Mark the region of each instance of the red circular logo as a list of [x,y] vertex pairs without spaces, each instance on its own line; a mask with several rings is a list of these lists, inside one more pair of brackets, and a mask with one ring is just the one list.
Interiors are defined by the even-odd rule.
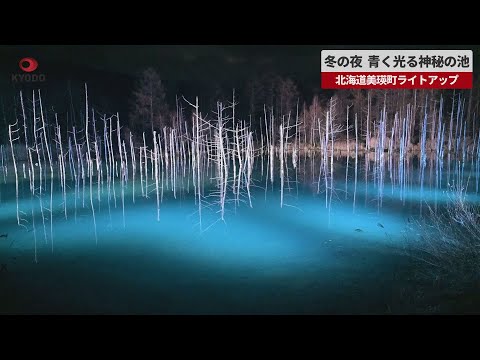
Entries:
[[38,67],[38,63],[35,59],[30,57],[25,57],[27,58],[24,58],[19,61],[19,68],[25,72],[31,72],[35,71]]

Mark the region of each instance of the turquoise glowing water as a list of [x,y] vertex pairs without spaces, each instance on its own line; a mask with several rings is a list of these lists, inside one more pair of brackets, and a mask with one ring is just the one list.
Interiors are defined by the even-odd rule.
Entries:
[[[426,210],[427,206],[440,207],[448,200],[448,174],[444,166],[443,188],[436,188],[435,170],[425,169],[424,185],[420,184],[418,169],[412,168],[405,189],[391,181],[387,170],[382,192],[373,178],[373,169],[369,170],[365,183],[364,160],[359,161],[356,183],[354,161],[350,159],[348,177],[345,182],[345,159],[335,159],[334,192],[330,206],[325,197],[325,184],[322,177],[318,186],[320,164],[307,158],[297,171],[289,163],[289,182],[285,183],[283,208],[280,204],[280,182],[277,174],[272,185],[265,172],[256,169],[251,193],[253,209],[247,200],[236,207],[233,201],[226,204],[225,221],[219,220],[218,205],[202,208],[201,228],[192,185],[187,192],[187,178],[179,177],[175,200],[171,189],[165,190],[160,209],[160,221],[157,221],[156,196],[152,191],[147,199],[142,197],[137,173],[134,204],[132,181],[124,190],[124,210],[122,205],[120,184],[116,183],[116,200],[108,198],[106,183],[102,188],[99,202],[96,181],[93,185],[94,222],[91,209],[89,182],[75,194],[74,182],[67,182],[70,187],[67,193],[67,219],[64,210],[64,199],[58,180],[54,181],[54,192],[51,199],[49,176],[41,195],[30,196],[28,179],[21,177],[18,205],[24,227],[17,225],[15,187],[12,169],[0,184],[0,234],[8,234],[8,238],[0,238],[0,295],[0,313],[245,314],[382,313],[389,312],[398,300],[395,280],[410,261],[404,253],[405,230],[410,218]],[[465,166],[464,179],[471,175],[469,199],[476,201],[474,169]],[[455,177],[452,166],[450,181]],[[52,222],[50,218],[50,206],[53,210]],[[214,184],[206,184],[206,190]]]

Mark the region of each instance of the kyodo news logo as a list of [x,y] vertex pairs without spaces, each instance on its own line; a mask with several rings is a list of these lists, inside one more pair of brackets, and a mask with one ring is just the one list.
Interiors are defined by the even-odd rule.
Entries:
[[31,57],[26,57],[19,60],[18,65],[21,72],[17,73],[11,75],[12,83],[23,83],[42,82],[46,81],[46,76],[42,73],[38,73],[39,64],[37,60]]

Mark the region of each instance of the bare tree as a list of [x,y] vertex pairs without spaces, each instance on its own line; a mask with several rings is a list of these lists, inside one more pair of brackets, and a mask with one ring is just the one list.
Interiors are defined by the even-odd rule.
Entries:
[[287,116],[293,110],[296,105],[299,98],[299,93],[297,87],[291,78],[279,78],[276,85],[277,91],[277,97],[276,101],[277,109],[277,115],[281,116],[283,115]]
[[170,115],[166,101],[166,96],[164,87],[159,75],[155,69],[151,68],[146,68],[137,81],[133,94],[133,101],[129,119],[130,121],[130,129],[140,131],[145,131],[146,126],[150,126],[152,135],[154,131],[160,131],[164,126],[168,126],[171,120]]
[[245,87],[245,96],[248,100],[249,111],[249,115],[250,115],[255,119],[263,114],[263,107],[265,104],[265,92],[264,85],[259,78],[256,76],[249,79]]

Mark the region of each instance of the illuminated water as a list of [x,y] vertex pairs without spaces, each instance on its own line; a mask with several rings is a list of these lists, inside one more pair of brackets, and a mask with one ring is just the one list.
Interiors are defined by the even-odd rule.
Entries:
[[[326,201],[324,180],[319,179],[319,159],[305,157],[297,170],[289,163],[288,179],[285,183],[283,208],[280,199],[280,182],[277,175],[272,183],[256,161],[255,184],[251,189],[253,209],[247,200],[236,207],[232,201],[226,205],[225,221],[219,220],[219,206],[203,207],[201,229],[192,185],[185,176],[177,179],[176,200],[171,189],[165,191],[157,223],[156,195],[152,192],[147,200],[141,196],[140,183],[137,175],[134,204],[131,180],[124,190],[124,211],[122,205],[120,184],[116,184],[116,199],[108,198],[106,184],[102,188],[99,202],[96,180],[93,184],[94,223],[91,210],[89,181],[76,194],[71,181],[67,199],[67,219],[64,210],[63,196],[58,180],[53,183],[54,192],[51,199],[49,176],[43,187],[43,196],[30,196],[28,179],[21,176],[19,206],[24,227],[17,225],[14,176],[11,168],[5,178],[1,175],[0,233],[9,235],[0,239],[0,313],[242,314],[389,313],[399,302],[398,278],[409,265],[409,259],[404,253],[405,229],[410,217],[419,215],[427,206],[440,207],[448,200],[447,186],[455,177],[453,164],[449,175],[444,165],[441,188],[436,186],[435,168],[427,166],[422,187],[416,161],[411,162],[407,183],[404,189],[386,171],[382,190],[374,179],[374,172],[371,167],[365,178],[365,159],[358,160],[356,183],[354,161],[350,159],[346,182],[346,158],[334,159],[334,196]],[[469,198],[476,201],[475,181],[471,179]],[[466,180],[472,171],[467,163],[463,176]],[[50,206],[54,216],[50,220]],[[205,183],[206,189],[214,185]]]

